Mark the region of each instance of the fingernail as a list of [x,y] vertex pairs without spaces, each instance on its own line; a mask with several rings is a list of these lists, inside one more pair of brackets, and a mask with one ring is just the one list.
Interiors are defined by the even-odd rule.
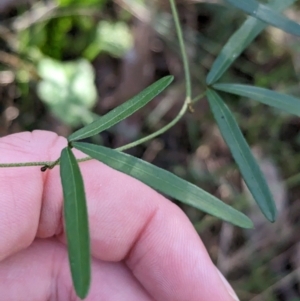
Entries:
[[226,288],[229,294],[233,299],[235,301],[239,301],[239,299],[229,283],[228,282],[220,271],[217,269],[218,272],[220,277]]

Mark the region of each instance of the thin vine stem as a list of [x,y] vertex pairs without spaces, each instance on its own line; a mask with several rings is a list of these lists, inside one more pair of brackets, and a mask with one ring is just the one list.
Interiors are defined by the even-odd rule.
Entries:
[[185,102],[187,102],[189,106],[191,104],[192,94],[192,87],[191,80],[190,71],[187,52],[186,49],[184,40],[183,35],[182,27],[181,26],[177,9],[175,2],[175,0],[169,0],[171,7],[172,13],[174,20],[176,30],[180,48],[184,69],[186,85],[186,97]]
[[202,93],[193,98],[191,102],[193,104],[201,100],[205,97],[207,91],[206,91]]
[[34,162],[16,163],[4,163],[0,164],[0,168],[4,168],[19,167],[30,167],[43,166],[47,166],[54,163],[51,161],[41,161],[39,162]]
[[[151,134],[145,137],[133,142],[118,148],[115,150],[122,151],[123,151],[131,148],[141,144],[158,136],[164,133],[175,125],[183,116],[186,112],[188,108],[190,103],[186,102],[185,101],[180,111],[176,117],[169,123],[162,128]],[[205,92],[196,97],[190,102],[194,103],[200,100],[205,96]]]
[[[16,163],[2,163],[0,164],[0,168],[4,168],[21,167],[46,167],[45,170],[54,168],[55,166],[60,164],[59,159],[55,160],[57,161],[42,161],[34,162]],[[92,159],[91,157],[85,157],[77,160],[78,163],[88,161]]]
[[180,111],[176,117],[168,124],[159,130],[145,137],[121,147],[116,150],[123,151],[141,144],[150,140],[162,134],[168,130],[176,124],[184,115],[189,108],[193,113],[192,104],[192,89],[190,71],[187,53],[183,36],[183,32],[181,26],[177,9],[175,2],[175,0],[169,0],[173,16],[181,53],[184,69],[186,85],[186,97],[183,105]]
[[181,109],[177,116],[169,123],[167,125],[153,133],[145,137],[133,142],[118,148],[115,150],[122,151],[123,151],[141,144],[150,140],[164,133],[176,124],[182,117],[186,112],[189,104],[186,102],[184,102],[184,104]]

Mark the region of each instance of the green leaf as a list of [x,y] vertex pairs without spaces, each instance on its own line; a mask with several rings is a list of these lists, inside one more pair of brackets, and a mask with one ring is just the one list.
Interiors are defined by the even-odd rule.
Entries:
[[168,195],[184,203],[222,219],[238,226],[246,228],[251,228],[253,225],[250,219],[240,212],[219,200],[205,191],[167,171],[162,169],[142,160],[120,152],[118,151],[95,145],[86,143],[75,142],[73,144],[75,148],[115,169],[131,176],[159,191]]
[[276,218],[276,209],[273,198],[271,194],[265,179],[245,139],[242,134],[236,121],[230,110],[218,94],[214,91],[209,89],[207,92],[208,100],[215,119],[223,137],[231,152],[249,189],[261,210],[268,220],[274,222]]
[[[207,85],[210,85],[217,81],[226,71],[232,64],[236,59],[251,43],[265,28],[267,24],[253,17],[248,17],[242,26],[232,35],[228,41],[224,46],[216,59],[213,64],[208,74],[206,79]],[[271,8],[277,11],[281,11],[293,4],[297,0],[274,0],[271,4],[267,5]]]
[[224,0],[228,3],[242,10],[248,14],[262,21],[281,29],[288,33],[295,35],[300,36],[300,24],[297,23],[287,18],[281,14],[275,11],[266,5],[260,3],[254,0]]
[[63,190],[64,200],[64,215],[69,259],[73,283],[77,295],[82,299],[84,299],[88,293],[90,285],[91,274],[90,267],[90,243],[89,236],[88,219],[85,195],[83,180],[80,171],[77,161],[70,148],[67,147],[62,150],[60,161],[60,172]]
[[153,84],[140,93],[136,96],[116,108],[97,120],[75,132],[69,136],[68,140],[73,141],[82,139],[90,137],[99,133],[113,126],[126,118],[131,115],[144,106],[148,103],[163,91],[166,87],[170,85],[174,78],[173,76],[166,76]]
[[216,84],[212,86],[218,90],[226,92],[233,94],[250,98],[270,106],[281,110],[294,115],[300,116],[300,99],[296,98],[292,96],[283,94],[266,89],[252,86],[248,85],[236,84]]

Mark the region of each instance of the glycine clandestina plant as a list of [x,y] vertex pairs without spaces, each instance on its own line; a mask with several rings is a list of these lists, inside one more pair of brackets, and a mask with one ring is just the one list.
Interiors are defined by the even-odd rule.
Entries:
[[[92,159],[98,160],[117,170],[136,178],[155,189],[172,197],[182,202],[240,227],[249,228],[253,226],[251,220],[246,216],[200,188],[186,181],[167,171],[122,152],[125,150],[145,142],[165,132],[177,123],[188,110],[192,110],[192,104],[206,96],[215,120],[250,191],[262,212],[269,221],[274,222],[276,218],[276,206],[265,179],[232,113],[221,97],[218,91],[249,98],[291,114],[300,115],[300,99],[258,87],[236,83],[218,83],[219,79],[235,60],[268,25],[272,25],[292,34],[300,36],[300,25],[290,20],[280,13],[297,0],[274,0],[265,5],[253,0],[224,0],[228,3],[250,15],[242,25],[229,39],[220,52],[208,74],[206,80],[207,87],[202,95],[192,99],[192,91],[188,61],[181,27],[176,7],[175,0],[170,0],[170,3],[183,61],[186,83],[186,98],[180,111],[175,119],[158,131],[146,137],[114,150],[101,146],[78,141],[96,135],[118,123],[126,118],[148,103],[170,85],[173,80],[173,76],[168,76],[161,79],[136,96],[90,124],[71,134],[68,138],[68,146],[62,150],[60,158],[54,162],[35,162],[7,164],[0,164],[1,167],[42,166],[41,171],[49,170],[59,163],[64,199],[64,213],[69,259],[74,288],[78,296],[83,299],[87,296],[90,284],[90,247],[88,221],[84,184],[78,163]],[[72,147],[78,149],[89,156],[78,161],[73,154]]]

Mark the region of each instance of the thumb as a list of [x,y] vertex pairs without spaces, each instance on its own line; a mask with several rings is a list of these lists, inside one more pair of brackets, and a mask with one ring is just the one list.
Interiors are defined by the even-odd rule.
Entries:
[[217,269],[218,275],[219,273],[220,278],[224,285],[228,293],[233,299],[235,301],[239,301],[239,299],[235,292],[234,291],[231,286],[221,272]]

